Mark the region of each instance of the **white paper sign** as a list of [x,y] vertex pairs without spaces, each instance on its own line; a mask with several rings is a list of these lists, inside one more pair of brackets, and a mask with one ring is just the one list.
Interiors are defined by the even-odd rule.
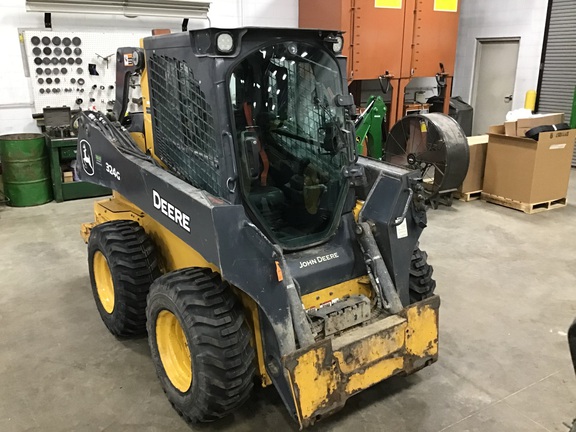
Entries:
[[399,239],[404,238],[408,236],[408,232],[406,220],[405,218],[404,220],[401,224],[396,227],[397,234],[397,238]]

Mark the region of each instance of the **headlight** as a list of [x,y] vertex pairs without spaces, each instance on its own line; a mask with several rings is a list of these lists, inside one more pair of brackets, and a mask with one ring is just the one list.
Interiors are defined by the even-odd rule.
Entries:
[[228,33],[220,33],[217,37],[216,43],[217,47],[218,50],[223,53],[229,53],[233,51],[234,47],[234,41],[232,35]]
[[342,51],[343,47],[343,37],[341,36],[337,36],[336,38],[336,42],[333,43],[333,49],[335,53],[339,53]]

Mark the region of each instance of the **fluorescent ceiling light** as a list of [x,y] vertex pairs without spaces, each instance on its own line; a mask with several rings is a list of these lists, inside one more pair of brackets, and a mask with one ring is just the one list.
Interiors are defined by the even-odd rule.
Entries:
[[211,0],[165,0],[161,1],[145,0],[26,0],[27,11],[32,12],[55,13],[80,13],[84,14],[89,13],[98,14],[121,15],[129,17],[140,16],[151,16],[185,18],[196,18],[205,19],[209,10]]

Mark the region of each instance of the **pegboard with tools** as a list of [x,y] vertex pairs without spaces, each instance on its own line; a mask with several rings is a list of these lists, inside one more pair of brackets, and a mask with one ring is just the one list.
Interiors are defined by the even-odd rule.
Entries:
[[[118,47],[139,47],[141,38],[149,36],[147,32],[137,33],[87,32],[28,30],[23,32],[24,46],[30,76],[32,84],[35,112],[40,114],[45,106],[55,107],[68,106],[74,109],[106,111],[113,108],[116,92],[116,52]],[[128,111],[142,111],[139,82],[135,82],[131,94],[131,101],[128,106]]]

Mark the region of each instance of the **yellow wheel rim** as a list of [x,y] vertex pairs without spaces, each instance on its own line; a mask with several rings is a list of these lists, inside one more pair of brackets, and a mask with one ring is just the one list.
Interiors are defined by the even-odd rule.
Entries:
[[93,267],[96,286],[99,299],[105,311],[110,315],[114,309],[115,303],[114,287],[112,277],[108,263],[104,255],[100,251],[96,251],[93,260]]
[[192,381],[192,362],[187,340],[179,320],[173,313],[167,310],[162,310],[158,315],[156,323],[156,340],[163,367],[166,374],[174,387],[180,391],[185,392],[190,388]]

